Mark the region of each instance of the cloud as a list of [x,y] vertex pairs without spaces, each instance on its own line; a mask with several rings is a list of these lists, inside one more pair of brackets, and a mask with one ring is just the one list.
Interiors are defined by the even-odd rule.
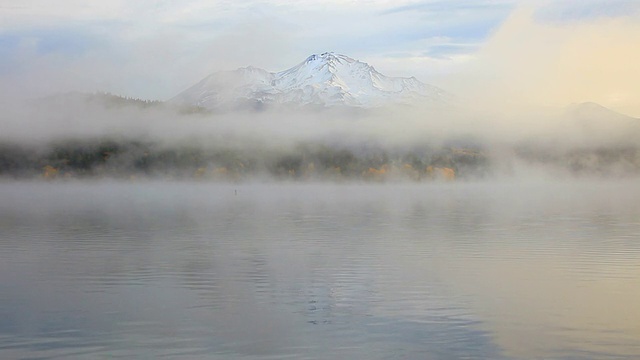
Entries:
[[536,11],[535,16],[537,21],[556,23],[569,23],[579,21],[588,21],[605,18],[613,18],[634,16],[640,14],[640,2],[633,0],[582,0],[579,2],[568,0],[556,0],[550,1]]
[[45,0],[22,0],[18,2],[10,0],[0,0],[0,27],[0,31],[15,30],[36,27],[42,27],[55,26],[63,24],[68,24],[72,22],[84,22],[88,23],[95,22],[111,21],[121,19],[126,13],[126,1],[121,0],[103,1],[94,1],[90,2],[78,0],[62,0],[53,2]]
[[[513,12],[516,5],[533,3],[519,0],[444,1],[440,0],[406,1],[293,1],[289,0],[215,1],[194,0],[180,1],[95,1],[63,0],[55,2],[40,0],[0,1],[0,80],[5,94],[21,89],[28,94],[62,91],[109,91],[133,97],[167,99],[212,72],[251,65],[278,72],[296,64],[312,53],[336,51],[370,63],[383,73],[393,76],[416,76],[422,80],[491,104],[507,99],[514,105],[524,102],[550,104],[585,101],[596,101],[623,111],[638,114],[632,103],[637,97],[636,80],[631,63],[636,62],[635,45],[640,2],[624,0],[549,1]],[[454,79],[446,76],[459,73]]]
[[[0,50],[4,74],[0,74],[2,83],[15,82],[27,92],[36,93],[60,86],[59,91],[78,90],[103,90],[144,98],[168,98],[211,72],[252,65],[275,71],[283,70],[301,61],[313,52],[336,51],[370,62],[384,72],[399,76],[417,76],[424,80],[446,64],[459,63],[508,14],[510,1],[451,2],[435,1],[292,1],[288,0],[216,1],[193,0],[179,1],[96,1],[62,0],[54,2],[42,0],[25,0],[20,2],[0,0],[0,45],[8,45]],[[28,80],[33,77],[48,78],[46,84]],[[435,67],[416,66],[420,62],[427,64],[443,64]],[[38,87],[32,90],[27,84]]]
[[511,108],[520,112],[523,106],[565,106],[571,103],[593,101],[631,115],[640,116],[640,106],[637,101],[640,96],[640,74],[637,70],[637,65],[640,61],[640,23],[635,17],[605,17],[577,22],[559,23],[538,21],[536,16],[542,8],[522,7],[511,16],[480,49],[472,66],[451,80],[457,90],[480,104],[497,109]]

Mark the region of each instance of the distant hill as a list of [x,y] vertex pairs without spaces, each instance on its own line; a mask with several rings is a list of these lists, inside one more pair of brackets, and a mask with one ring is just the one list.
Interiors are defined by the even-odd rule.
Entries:
[[163,101],[153,100],[147,100],[136,98],[126,97],[105,92],[88,93],[76,92],[70,92],[66,93],[58,94],[36,100],[36,103],[52,105],[90,104],[96,104],[103,105],[107,107],[124,107],[129,106],[143,108],[158,107],[163,105]]
[[640,119],[632,117],[619,113],[594,102],[585,102],[583,103],[570,105],[565,112],[565,118],[579,133],[579,135],[592,139],[599,139],[637,144],[640,140]]
[[58,109],[66,111],[80,107],[96,107],[107,109],[119,109],[132,108],[145,110],[148,109],[157,109],[168,110],[183,114],[198,114],[210,111],[202,107],[186,104],[181,104],[169,103],[158,100],[152,100],[128,97],[118,95],[105,92],[86,93],[80,92],[68,92],[37,99],[32,101],[35,106],[44,106],[51,109]]

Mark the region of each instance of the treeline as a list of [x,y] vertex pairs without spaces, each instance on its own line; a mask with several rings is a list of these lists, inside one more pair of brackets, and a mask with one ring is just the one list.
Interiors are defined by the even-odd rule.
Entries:
[[622,145],[597,146],[593,147],[572,147],[560,149],[555,147],[534,146],[533,145],[521,145],[514,147],[514,156],[529,166],[551,166],[556,169],[564,171],[576,176],[590,176],[616,178],[640,175],[640,146]]
[[34,105],[39,106],[43,105],[50,106],[66,106],[82,104],[89,105],[99,105],[105,108],[135,107],[142,109],[164,106],[164,102],[156,100],[151,100],[117,95],[107,92],[85,93],[75,92],[58,94],[43,98],[34,100]]
[[87,95],[87,101],[102,101],[105,105],[113,107],[132,106],[143,108],[155,107],[163,105],[163,101],[143,99],[125,96],[116,95],[111,93],[105,92],[97,92],[99,93],[91,94]]
[[151,100],[117,95],[106,92],[87,93],[75,92],[70,92],[50,96],[34,100],[31,103],[34,107],[43,109],[48,112],[57,113],[64,113],[68,112],[72,109],[82,109],[88,107],[93,111],[99,111],[124,110],[124,109],[141,111],[152,110],[161,111],[171,115],[204,115],[213,113],[212,111],[199,106],[186,104],[176,104],[155,100]]
[[410,149],[385,149],[381,147],[352,147],[321,144],[300,144],[285,148],[264,146],[255,148],[191,144],[171,145],[150,141],[102,139],[60,141],[36,148],[8,143],[0,144],[0,176],[16,178],[38,177],[48,179],[109,177],[121,178],[138,177],[193,178],[229,181],[234,181],[266,176],[278,179],[303,180],[327,180],[358,179],[374,181],[401,179],[418,181],[435,180],[449,181],[454,179],[484,177],[489,169],[488,157],[479,149],[448,147],[444,148],[418,147]]
[[37,178],[52,179],[108,177],[115,178],[160,178],[235,181],[264,177],[286,180],[354,180],[377,181],[399,180],[416,181],[479,179],[494,175],[508,174],[513,169],[540,168],[563,175],[568,174],[580,176],[619,177],[640,175],[640,147],[613,147],[560,149],[521,145],[501,150],[496,156],[479,146],[419,146],[396,148],[366,144],[341,145],[321,143],[301,143],[292,146],[256,145],[231,146],[197,142],[173,144],[151,141],[100,138],[92,139],[59,141],[39,146],[30,146],[14,143],[0,143],[0,178]]

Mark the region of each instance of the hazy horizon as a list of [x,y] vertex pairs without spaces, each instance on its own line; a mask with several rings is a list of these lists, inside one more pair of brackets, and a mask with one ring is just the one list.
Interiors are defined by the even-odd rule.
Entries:
[[[18,6],[0,5],[0,15],[6,20],[0,27],[1,58],[0,97],[12,99],[72,91],[91,92],[104,91],[130,97],[152,100],[167,100],[213,72],[253,65],[271,71],[282,71],[297,64],[313,53],[335,51],[368,63],[387,76],[417,77],[421,81],[441,87],[480,108],[513,114],[539,107],[562,107],[573,103],[594,102],[630,116],[640,117],[640,78],[635,66],[640,60],[636,44],[640,42],[640,4],[624,0],[606,1],[593,0],[576,3],[560,0],[539,2],[511,0],[450,3],[435,0],[396,2],[335,2],[329,10],[316,1],[294,4],[282,0],[237,3],[192,1],[176,3],[139,2],[134,5],[118,1],[80,5],[70,1],[53,4],[37,0],[29,0]],[[300,14],[295,17],[287,16],[295,11]]]
[[166,358],[171,359],[313,359],[640,360],[640,91],[640,0],[92,0],[0,0],[0,359]]
[[[640,60],[640,4],[624,0],[571,2],[563,0],[542,1],[494,0],[451,2],[435,0],[388,2],[332,2],[330,7],[317,0],[301,3],[280,0],[232,2],[192,0],[185,2],[94,2],[87,6],[68,0],[53,5],[41,0],[22,1],[20,7],[0,0],[0,53],[0,141],[43,143],[58,139],[126,136],[173,142],[199,138],[201,142],[236,139],[238,144],[319,142],[340,143],[371,141],[388,147],[427,143],[436,146],[462,138],[480,142],[494,154],[521,143],[553,144],[557,148],[619,146],[636,146],[640,124],[640,73],[635,69]],[[183,114],[169,108],[109,107],[104,104],[41,100],[55,94],[108,92],[123,97],[162,101],[170,99],[212,73],[250,66],[278,72],[295,66],[311,54],[332,51],[366,62],[384,75],[395,77],[417,77],[420,81],[440,87],[456,97],[456,105],[438,108],[427,106],[395,106],[353,111],[341,109],[317,110],[216,111],[208,114]],[[614,111],[604,110],[584,103],[596,103]]]

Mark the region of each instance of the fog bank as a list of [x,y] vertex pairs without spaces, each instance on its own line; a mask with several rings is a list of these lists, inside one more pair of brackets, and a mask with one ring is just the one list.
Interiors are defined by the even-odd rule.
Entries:
[[438,107],[415,105],[373,108],[274,107],[262,106],[260,110],[208,111],[194,107],[180,108],[165,103],[122,98],[114,95],[73,93],[7,105],[2,120],[0,167],[4,176],[33,177],[128,177],[132,175],[150,177],[198,178],[231,181],[254,179],[330,180],[351,179],[383,181],[406,180],[410,181],[469,179],[500,177],[539,177],[552,178],[572,176],[619,177],[635,176],[640,173],[640,121],[592,103],[578,104],[563,108],[543,108],[515,115],[479,110],[462,103]]

